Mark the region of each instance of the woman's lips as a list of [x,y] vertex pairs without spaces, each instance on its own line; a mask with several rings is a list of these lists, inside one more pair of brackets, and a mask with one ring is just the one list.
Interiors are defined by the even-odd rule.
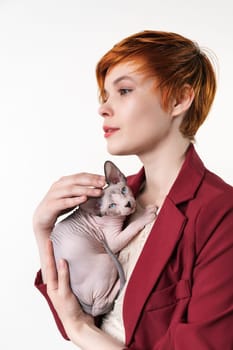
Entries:
[[115,132],[119,130],[119,128],[113,127],[104,126],[103,128],[104,132],[104,137],[107,138],[114,134]]

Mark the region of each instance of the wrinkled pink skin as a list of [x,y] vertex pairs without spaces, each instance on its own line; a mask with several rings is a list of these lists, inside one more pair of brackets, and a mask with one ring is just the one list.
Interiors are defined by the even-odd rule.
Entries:
[[[130,189],[126,184],[126,179],[117,167],[111,162],[107,161],[105,164],[105,174],[108,185],[104,190],[101,198],[92,198],[83,204],[70,215],[56,225],[51,235],[51,239],[53,243],[55,258],[57,263],[61,258],[68,261],[69,265],[71,287],[85,311],[95,316],[106,313],[111,310],[113,302],[119,291],[123,287],[124,281],[124,273],[116,255],[144,226],[155,218],[156,207],[150,206],[143,210],[136,210],[136,202]],[[130,219],[130,223],[122,230],[126,216],[134,213]]]

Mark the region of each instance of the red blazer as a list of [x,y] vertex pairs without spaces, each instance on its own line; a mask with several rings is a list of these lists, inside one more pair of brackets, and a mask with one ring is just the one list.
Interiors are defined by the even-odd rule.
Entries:
[[[126,336],[126,346],[133,350],[233,350],[233,188],[217,176],[206,169],[194,149],[192,144],[187,153],[184,164],[163,205],[129,281],[124,300],[123,314]],[[128,182],[136,195],[144,178],[144,169],[137,174],[128,178]],[[46,292],[46,286],[42,284],[40,272],[36,280],[37,286],[49,302]],[[62,334],[66,337],[64,330],[50,302],[55,319]]]

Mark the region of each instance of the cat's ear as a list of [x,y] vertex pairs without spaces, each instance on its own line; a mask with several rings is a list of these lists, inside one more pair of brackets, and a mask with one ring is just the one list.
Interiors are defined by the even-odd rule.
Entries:
[[101,197],[99,198],[90,198],[84,203],[80,205],[81,208],[88,213],[93,215],[100,216],[101,214]]
[[116,184],[119,182],[125,182],[126,184],[126,178],[124,175],[113,162],[109,161],[106,161],[104,165],[104,169],[106,181],[109,184]]

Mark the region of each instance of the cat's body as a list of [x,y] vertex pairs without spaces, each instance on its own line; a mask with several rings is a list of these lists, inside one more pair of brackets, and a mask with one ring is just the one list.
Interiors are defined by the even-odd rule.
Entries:
[[124,273],[120,264],[117,258],[117,254],[144,226],[155,218],[155,208],[151,206],[147,208],[143,211],[143,215],[135,215],[135,220],[132,220],[126,228],[122,229],[126,216],[134,212],[136,207],[136,202],[130,189],[126,184],[126,180],[124,176],[112,162],[107,161],[105,164],[105,174],[108,185],[104,190],[101,198],[92,198],[82,205],[66,218],[56,225],[51,235],[51,239],[53,242],[55,257],[57,262],[62,258],[69,262],[71,288],[78,299],[84,310],[94,316],[105,313],[111,310],[113,302],[119,291],[124,286]]

